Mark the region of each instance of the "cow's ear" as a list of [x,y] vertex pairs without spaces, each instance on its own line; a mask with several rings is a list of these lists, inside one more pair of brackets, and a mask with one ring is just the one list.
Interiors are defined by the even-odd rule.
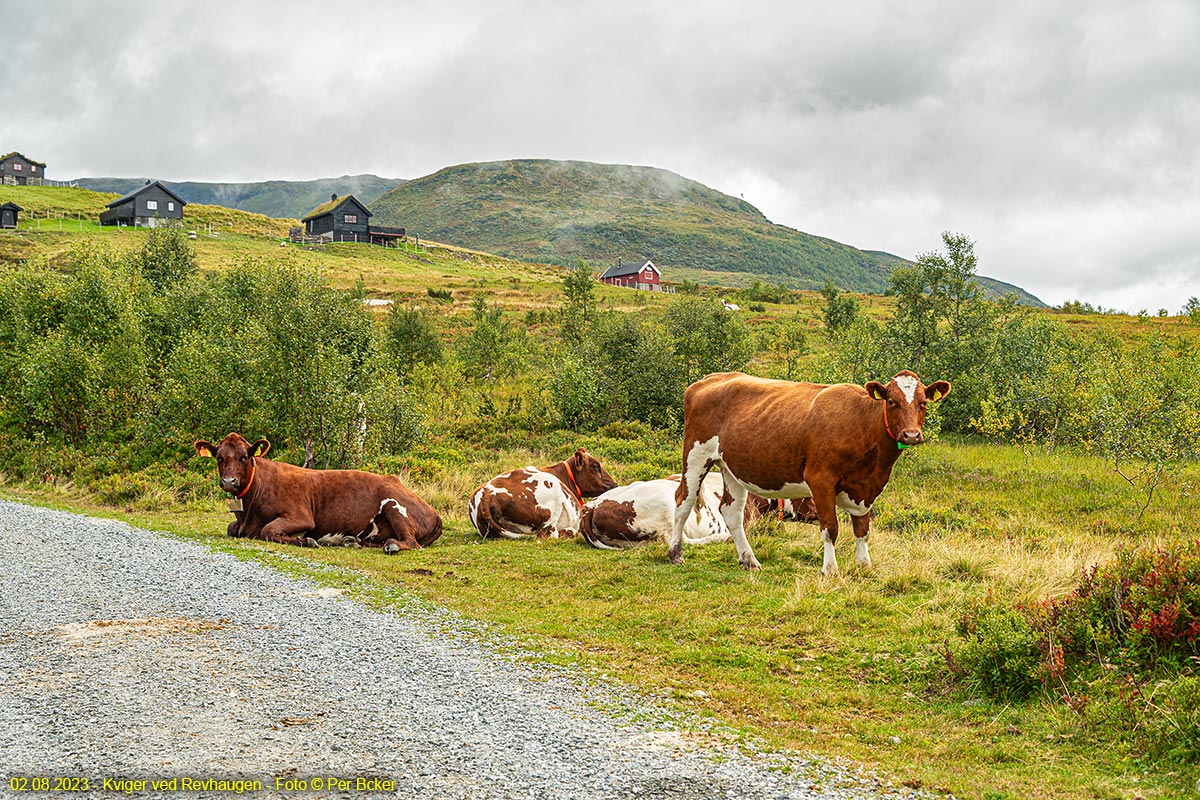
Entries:
[[571,458],[572,464],[578,468],[582,469],[586,462],[587,450],[581,447],[577,449],[575,453]]
[[270,444],[268,440],[264,439],[259,439],[253,446],[251,450],[251,456],[254,457],[265,456],[270,448]]
[[204,440],[199,440],[194,443],[198,456],[205,457],[215,457],[216,448],[209,442]]
[[934,383],[926,387],[926,396],[929,401],[937,401],[947,396],[950,392],[950,383],[946,381],[942,380]]
[[887,400],[887,391],[884,385],[877,381],[871,381],[866,384],[865,388],[870,396],[876,400]]

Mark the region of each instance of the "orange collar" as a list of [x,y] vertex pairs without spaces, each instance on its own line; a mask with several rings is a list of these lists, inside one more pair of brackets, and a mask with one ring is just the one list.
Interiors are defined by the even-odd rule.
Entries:
[[255,460],[252,456],[251,460],[250,479],[240,493],[236,495],[236,499],[241,499],[248,493],[253,483],[255,475]]
[[581,506],[582,504],[582,495],[568,460],[563,462],[567,472],[570,481],[573,494]]

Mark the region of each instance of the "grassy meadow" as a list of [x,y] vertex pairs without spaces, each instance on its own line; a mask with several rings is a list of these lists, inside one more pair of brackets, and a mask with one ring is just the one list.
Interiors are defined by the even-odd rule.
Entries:
[[[737,735],[878,770],[887,781],[963,798],[1159,798],[1192,796],[1200,773],[1194,760],[1151,758],[1127,734],[1128,720],[1104,720],[1068,689],[1069,703],[1053,688],[1019,703],[993,699],[954,679],[952,647],[964,611],[991,597],[1026,604],[1071,592],[1085,567],[1111,559],[1120,548],[1192,542],[1200,467],[1192,462],[1170,473],[1143,514],[1144,490],[1115,475],[1112,462],[1094,453],[947,433],[904,453],[874,512],[871,571],[857,568],[847,519],[838,547],[841,576],[821,577],[821,544],[816,525],[761,519],[749,531],[762,571],[742,571],[731,543],[687,549],[683,566],[669,566],[662,543],[626,552],[596,551],[580,541],[482,541],[466,520],[466,501],[479,483],[514,467],[555,462],[585,445],[621,484],[678,472],[681,446],[677,426],[618,421],[578,434],[555,424],[546,364],[532,357],[526,370],[495,378],[465,378],[454,362],[408,376],[423,432],[406,450],[370,457],[361,467],[396,473],[444,516],[445,534],[428,549],[387,557],[377,550],[292,548],[225,537],[228,518],[212,460],[195,458],[190,439],[222,437],[225,430],[193,430],[151,447],[62,443],[7,422],[0,440],[29,451],[25,461],[0,477],[0,492],[11,498],[119,518],[336,586],[375,606],[402,607],[407,596],[441,604],[544,653],[544,657],[597,678],[627,681],[659,699],[729,723]],[[222,209],[236,224],[192,243],[200,273],[226,274],[251,261],[287,263],[329,283],[433,314],[448,348],[472,326],[472,301],[482,295],[537,348],[554,349],[559,337],[563,271],[429,242],[413,253],[346,244],[308,251],[252,229],[259,220]],[[771,339],[782,319],[800,319],[808,341],[797,372],[812,375],[827,362],[819,293],[801,291],[786,304],[735,300],[755,348],[748,371],[779,377],[785,360]],[[0,263],[55,265],[83,247],[134,252],[147,235],[138,230],[0,232]],[[1038,313],[1071,327],[1128,337],[1155,331],[1197,340],[1200,330],[1182,318]],[[597,305],[638,318],[663,311],[675,298],[597,285]],[[883,322],[895,307],[895,298],[859,296],[865,317]],[[38,198],[30,187],[0,187],[0,197],[28,208]],[[276,441],[272,454],[295,463],[304,457],[297,442]],[[1150,692],[1134,730],[1164,716]],[[125,472],[111,468],[139,448],[156,452]],[[428,290],[450,292],[440,303]],[[705,289],[713,304],[723,292]],[[243,430],[252,439],[268,432]]]

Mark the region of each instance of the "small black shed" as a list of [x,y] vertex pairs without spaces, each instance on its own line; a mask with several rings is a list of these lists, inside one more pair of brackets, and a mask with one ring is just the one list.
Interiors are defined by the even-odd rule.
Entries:
[[178,195],[158,181],[147,181],[144,185],[107,204],[107,210],[100,214],[100,224],[105,225],[126,225],[131,226],[154,227],[164,224],[168,220],[180,220],[183,215],[183,207],[187,204]]
[[13,229],[17,228],[18,218],[18,213],[25,210],[11,202],[7,202],[0,206],[0,229]]

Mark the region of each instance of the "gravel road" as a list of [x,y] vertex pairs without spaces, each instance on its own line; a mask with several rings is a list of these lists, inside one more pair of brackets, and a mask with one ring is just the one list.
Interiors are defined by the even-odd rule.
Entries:
[[710,723],[669,712],[630,688],[535,661],[449,612],[412,601],[384,614],[257,564],[125,524],[0,501],[0,796],[35,796],[250,797],[567,798],[871,798],[919,796],[908,788],[886,786],[868,773],[730,744]]

